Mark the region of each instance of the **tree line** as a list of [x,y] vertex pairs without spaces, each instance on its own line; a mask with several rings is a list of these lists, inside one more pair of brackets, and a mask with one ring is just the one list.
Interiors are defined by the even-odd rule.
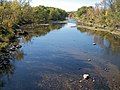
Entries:
[[80,20],[82,22],[86,23],[91,26],[96,26],[94,25],[101,27],[107,28],[108,27],[113,29],[117,29],[120,28],[120,0],[103,0],[99,3],[97,3],[96,2],[95,7],[89,6],[90,7],[84,6],[80,8],[74,13],[76,18]]
[[39,6],[33,7],[30,6],[30,1],[28,0],[0,0],[0,37],[2,33],[3,34],[4,34],[8,31],[12,33],[14,32],[13,29],[18,28],[18,27],[27,23],[47,23],[51,21],[65,20],[65,19],[67,15],[67,14],[64,10],[56,8],[50,7]]

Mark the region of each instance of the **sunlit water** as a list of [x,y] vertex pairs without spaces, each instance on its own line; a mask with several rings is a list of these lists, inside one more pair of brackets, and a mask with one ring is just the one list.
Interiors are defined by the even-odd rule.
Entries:
[[[77,29],[76,24],[76,22],[72,20],[69,20],[67,24],[63,25],[62,26],[61,24],[59,28],[54,28],[48,27],[52,29],[46,30],[47,25],[43,31],[39,31],[32,35],[20,38],[20,42],[18,43],[22,44],[22,48],[18,51],[17,52],[16,60],[11,61],[12,63],[12,73],[5,73],[1,74],[1,89],[4,90],[120,90],[120,38],[110,34],[102,32],[94,32],[89,30],[83,29]],[[86,73],[90,75],[90,79],[84,81],[82,75]],[[93,45],[93,42],[97,43],[95,44],[97,45]],[[39,32],[40,34],[37,33]],[[90,60],[87,59],[92,59]]]

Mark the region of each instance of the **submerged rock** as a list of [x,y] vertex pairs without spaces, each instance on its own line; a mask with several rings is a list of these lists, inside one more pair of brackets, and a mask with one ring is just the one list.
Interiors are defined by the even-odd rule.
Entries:
[[21,45],[16,45],[16,48],[21,48],[23,46]]
[[4,42],[4,41],[1,37],[0,39],[0,43]]
[[88,74],[84,74],[83,76],[83,80],[84,79],[88,80],[90,77],[90,75]]
[[93,43],[93,45],[96,45],[96,43]]
[[88,59],[88,61],[91,61],[91,59]]
[[95,82],[95,79],[93,79],[92,82]]
[[96,30],[98,27],[95,27]]
[[15,51],[16,49],[15,45],[14,47],[13,45],[10,49],[10,51]]

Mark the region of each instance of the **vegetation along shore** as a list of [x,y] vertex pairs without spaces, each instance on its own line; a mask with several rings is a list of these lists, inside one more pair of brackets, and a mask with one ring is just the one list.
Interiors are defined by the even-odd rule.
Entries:
[[75,18],[78,22],[78,27],[82,27],[94,30],[98,30],[105,31],[119,35],[118,34],[120,35],[120,0],[103,0],[99,3],[97,3],[96,2],[95,7],[91,6],[84,6],[78,9],[77,11],[73,12],[69,12],[69,16]]
[[[52,7],[45,7],[40,5],[40,6],[33,7],[30,5],[30,1],[28,0],[29,1],[23,0],[1,0],[0,3],[0,43],[7,42],[11,41],[9,40],[14,40],[19,32],[21,34],[28,34],[28,31],[26,31],[24,32],[22,28],[23,25],[29,24],[33,23],[41,25],[50,25],[47,23],[64,23],[63,21],[65,20],[67,16],[67,12],[64,10]],[[4,44],[4,47],[8,45],[6,44]],[[62,22],[59,22],[60,21]]]

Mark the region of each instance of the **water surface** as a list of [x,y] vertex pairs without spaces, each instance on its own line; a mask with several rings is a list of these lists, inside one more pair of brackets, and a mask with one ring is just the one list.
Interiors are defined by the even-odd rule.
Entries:
[[[20,36],[20,37],[17,42],[22,45],[22,48],[12,52],[0,52],[1,63],[6,61],[6,63],[1,64],[0,69],[0,86],[2,90],[120,90],[120,37],[115,35],[112,35],[108,33],[104,32],[93,31],[81,28],[77,28],[76,26],[76,22],[73,20],[69,20],[67,24],[56,24],[47,26],[33,25],[25,25],[24,30],[28,31],[29,29],[29,35],[24,36]],[[88,80],[83,80],[82,75],[86,73],[87,73],[92,77]],[[95,44],[97,45],[93,45],[93,42],[97,43]],[[92,59],[89,62],[88,59]]]

